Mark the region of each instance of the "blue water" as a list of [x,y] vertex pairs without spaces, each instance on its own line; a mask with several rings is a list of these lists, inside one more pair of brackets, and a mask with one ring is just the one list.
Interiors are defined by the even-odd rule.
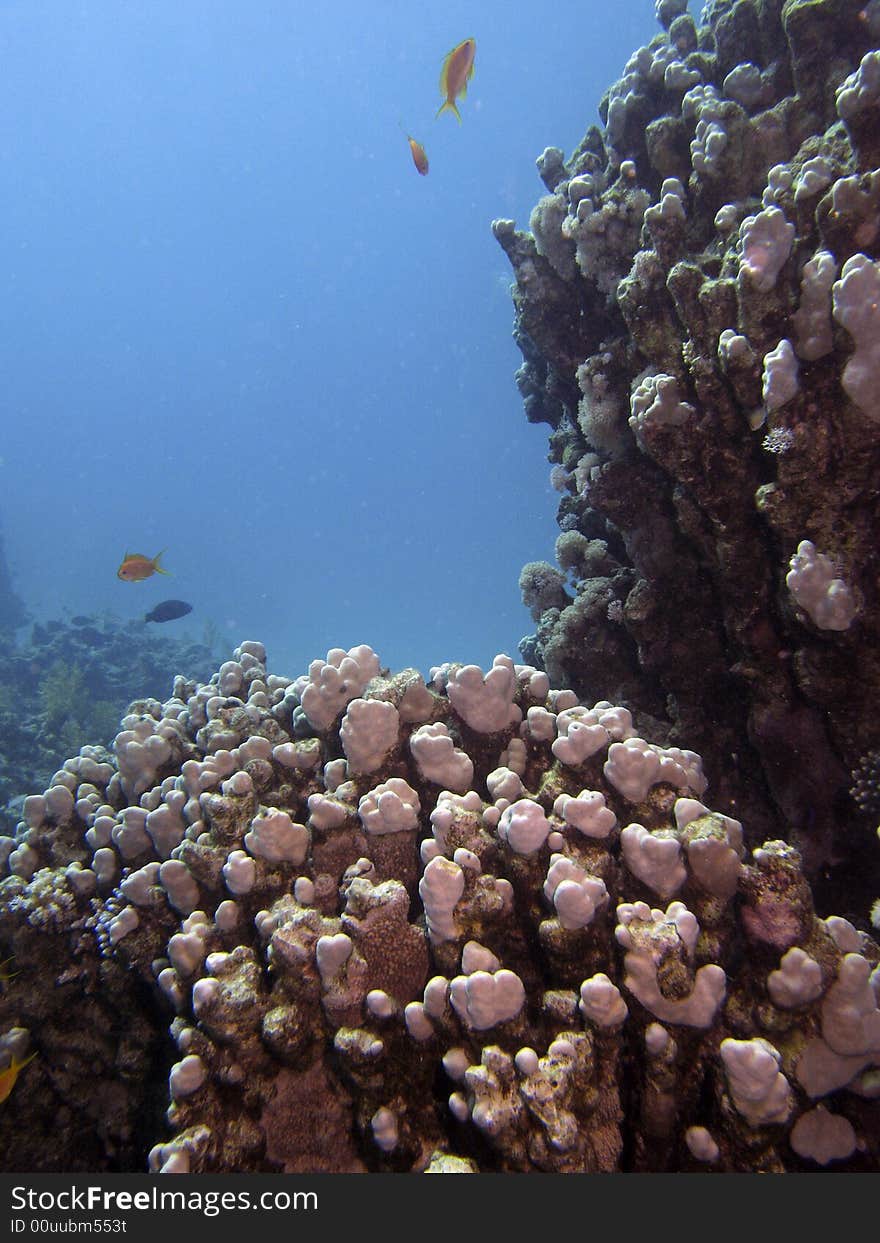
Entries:
[[[133,619],[169,595],[191,601],[195,612],[164,632],[195,634],[210,619],[231,646],[246,637],[265,641],[274,670],[296,673],[332,646],[369,642],[393,668],[459,659],[485,664],[533,629],[516,583],[524,561],[553,557],[557,495],[550,486],[545,427],[528,426],[512,376],[521,359],[511,337],[510,269],[489,228],[493,217],[513,217],[522,228],[543,189],[533,162],[547,144],[573,150],[630,53],[657,33],[651,0],[561,0],[550,8],[488,1],[440,4],[215,0],[51,3],[23,0],[0,9],[0,338],[2,345],[0,520],[15,587],[36,618],[102,611]],[[435,120],[444,53],[468,35],[477,38],[476,66],[459,125],[449,113]],[[126,550],[151,556],[161,549],[172,577],[123,584],[115,573]],[[417,175],[400,124],[425,145],[430,175]]]

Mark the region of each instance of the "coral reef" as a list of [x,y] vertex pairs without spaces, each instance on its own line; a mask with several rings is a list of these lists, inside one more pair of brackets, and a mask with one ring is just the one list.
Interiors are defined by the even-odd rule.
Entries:
[[[661,33],[633,55],[571,159],[549,147],[537,162],[546,190],[523,233],[507,220],[493,227],[514,268],[520,387],[528,419],[550,423],[554,486],[561,492],[556,562],[529,562],[520,583],[538,628],[523,644],[524,665],[500,654],[488,670],[456,663],[390,674],[369,646],[332,650],[296,679],[268,672],[262,643],[244,641],[206,682],[196,646],[173,654],[183,667],[166,702],[150,697],[161,641],[87,618],[35,627],[27,648],[7,647],[0,689],[2,733],[35,767],[13,831],[0,838],[0,1066],[15,1077],[0,1117],[0,1167],[8,1171],[543,1172],[880,1170],[880,948],[867,929],[880,926],[876,884],[863,860],[877,850],[880,659],[876,561],[877,379],[880,21],[854,0],[710,0],[697,23],[682,0],[658,0]],[[84,714],[122,689],[137,698],[113,732]],[[91,730],[93,740],[43,781],[38,765]]]
[[296,680],[268,673],[263,645],[248,640],[205,685],[177,676],[170,699],[133,704],[110,751],[85,746],[56,773],[44,794],[28,797],[16,836],[0,840],[0,946],[17,968],[0,993],[0,1057],[22,1069],[0,1117],[0,1165],[8,1171],[150,1169],[161,1172],[762,1170],[880,1170],[880,946],[843,917],[817,918],[797,850],[776,839],[748,852],[741,822],[712,810],[700,755],[638,736],[629,711],[604,700],[587,707],[537,669],[498,655],[489,671],[456,664],[389,674],[369,647],[333,650]]
[[[165,685],[178,668],[186,668],[193,677],[207,678],[215,662],[215,637],[208,633],[201,642],[154,634],[140,622],[124,623],[111,617],[79,616],[34,624],[27,639],[16,643],[10,635],[0,649],[0,831],[10,831],[21,816],[22,801],[28,792],[44,787],[61,762],[85,741],[106,746],[117,733],[120,717],[132,697],[149,696],[156,688]],[[0,560],[0,584],[2,588],[2,564]]]
[[527,606],[547,604],[521,654],[586,700],[605,698],[628,705],[641,729],[668,746],[685,741],[702,755],[718,809],[743,820],[751,846],[770,836],[796,844],[822,904],[846,901],[848,917],[862,923],[877,888],[863,859],[876,857],[875,823],[849,795],[849,772],[880,744],[880,617],[877,564],[880,359],[878,330],[880,163],[878,100],[880,22],[860,0],[709,0],[698,22],[679,4],[658,4],[661,32],[633,55],[600,104],[601,127],[592,125],[570,159],[551,147],[536,162],[547,191],[527,233],[502,219],[492,226],[514,269],[515,336],[525,359],[516,377],[529,420],[548,422],[560,528],[606,548],[603,568],[586,574],[560,562],[574,583],[540,572],[554,592],[537,593],[528,575]]

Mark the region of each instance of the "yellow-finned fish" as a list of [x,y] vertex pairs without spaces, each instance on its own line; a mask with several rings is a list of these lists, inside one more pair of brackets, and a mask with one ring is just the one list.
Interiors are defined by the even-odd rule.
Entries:
[[7,1100],[15,1086],[20,1071],[37,1055],[35,1051],[19,1062],[13,1055],[11,1064],[0,1072],[0,1104]]
[[418,141],[408,134],[406,135],[414,164],[419,174],[423,176],[427,175],[429,168],[429,162],[423,146]]
[[469,38],[460,43],[449,52],[443,62],[440,78],[440,90],[444,100],[436,115],[438,117],[447,109],[452,111],[460,123],[461,117],[456,104],[457,98],[466,96],[467,84],[473,74],[476,45],[474,38]]
[[165,550],[164,550],[151,559],[140,554],[125,554],[116,575],[122,580],[132,582],[144,580],[155,573],[168,574],[158,563]]

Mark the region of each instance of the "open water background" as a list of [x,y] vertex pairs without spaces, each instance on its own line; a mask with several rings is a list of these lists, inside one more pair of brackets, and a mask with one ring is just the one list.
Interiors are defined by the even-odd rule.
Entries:
[[[458,659],[486,664],[533,628],[516,585],[524,561],[553,557],[557,495],[549,485],[545,426],[528,426],[512,376],[521,359],[513,342],[508,263],[489,230],[493,217],[513,217],[522,228],[543,189],[533,163],[545,146],[575,147],[631,52],[658,31],[650,0],[559,0],[552,7],[490,1],[442,4],[212,0],[21,1],[0,9],[0,341],[2,345],[0,519],[15,587],[37,619],[100,611],[135,619],[168,595],[192,602],[194,614],[165,628],[196,635],[209,620],[231,647],[246,636],[266,641],[273,670],[296,674],[330,647],[369,642],[392,669]],[[451,47],[469,35],[477,39],[475,72],[460,113],[436,118],[441,61]],[[160,551],[172,576],[128,585],[115,577],[123,553]],[[425,145],[430,175],[417,176],[400,124]]]

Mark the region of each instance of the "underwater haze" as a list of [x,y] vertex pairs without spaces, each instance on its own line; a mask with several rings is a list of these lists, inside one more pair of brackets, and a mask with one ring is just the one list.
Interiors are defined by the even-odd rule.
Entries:
[[[35,619],[108,611],[123,620],[137,618],[171,595],[193,604],[193,614],[166,624],[168,633],[196,633],[210,620],[229,649],[246,637],[265,641],[272,669],[294,675],[331,647],[367,643],[393,668],[459,659],[487,664],[533,627],[516,585],[523,562],[552,555],[558,497],[549,484],[545,429],[527,425],[513,377],[521,358],[513,341],[508,262],[489,230],[494,217],[513,217],[522,228],[542,188],[533,161],[548,144],[572,151],[606,85],[656,29],[650,0],[626,0],[611,10],[599,0],[560,0],[547,10],[489,0],[471,4],[235,2],[27,3],[2,6],[0,117],[3,372],[0,519],[14,587]],[[443,56],[467,36],[476,39],[475,71],[457,123],[449,112],[436,119]],[[120,582],[117,569],[125,553],[161,552],[172,577]],[[431,170],[422,178],[413,165],[405,134],[424,144]]]

